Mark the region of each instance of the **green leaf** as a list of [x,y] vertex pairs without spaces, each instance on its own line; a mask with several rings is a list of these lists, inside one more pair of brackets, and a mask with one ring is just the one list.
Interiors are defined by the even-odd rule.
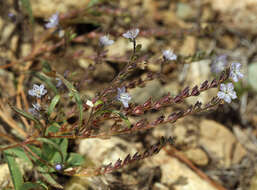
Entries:
[[21,3],[24,9],[25,9],[29,16],[31,25],[34,25],[34,19],[31,6],[30,1],[31,0],[21,0]]
[[101,0],[91,0],[88,4],[87,6],[88,8],[94,6],[96,4],[101,2]]
[[129,128],[131,125],[130,120],[129,122],[128,117],[126,117],[123,113],[116,110],[115,110],[111,112],[117,114],[118,114],[123,121],[128,125]]
[[60,95],[58,93],[52,100],[50,106],[48,108],[48,115],[52,115],[50,114],[54,111],[55,107],[58,103],[60,99]]
[[21,187],[23,183],[23,178],[20,170],[17,163],[16,164],[15,158],[12,154],[12,152],[8,150],[5,150],[4,153],[5,158],[8,164],[9,169],[13,183],[15,190],[20,190]]
[[52,70],[50,64],[46,61],[44,59],[41,63],[43,67],[43,72],[51,72]]
[[81,126],[82,126],[83,118],[83,108],[82,101],[78,92],[72,84],[61,75],[57,73],[56,75],[60,78],[67,87],[75,99],[75,101],[78,107],[79,111],[79,130]]
[[49,78],[50,77],[47,77],[44,75],[40,73],[36,72],[32,72],[33,75],[38,78],[42,81],[45,82],[48,87],[51,88],[52,91],[56,94],[58,94],[58,91],[56,87],[53,83]]
[[138,52],[141,50],[142,46],[141,44],[138,44],[136,47],[135,51]]
[[23,149],[19,147],[14,148],[8,149],[8,153],[9,153],[18,157],[19,158],[20,158],[25,161],[32,167],[33,165],[32,161],[30,160]]
[[52,147],[58,151],[61,157],[61,161],[63,164],[64,160],[64,156],[62,152],[62,150],[57,143],[53,142],[51,139],[43,138],[39,137],[41,138],[37,138],[37,140],[42,142],[44,143],[43,146],[44,147],[43,150],[46,154],[44,154],[48,159],[50,162],[52,158],[55,152],[55,151],[50,148],[49,147],[50,144]]
[[56,181],[50,174],[46,173],[41,173],[42,176],[48,183],[57,188],[63,189],[63,186],[62,186],[57,182]]
[[30,120],[33,120],[35,123],[40,124],[39,120],[32,115],[28,113],[13,106],[9,104],[12,109],[17,113]]
[[68,158],[67,160],[67,164],[70,166],[78,166],[82,165],[84,161],[84,157],[82,155],[75,153],[70,153]]
[[29,190],[33,189],[31,190],[38,189],[42,189],[42,187],[44,187],[45,190],[46,189],[48,188],[45,188],[45,186],[43,186],[40,184],[38,183],[26,182],[21,186],[20,190]]
[[58,123],[54,122],[56,123],[54,123],[47,128],[45,134],[47,136],[49,132],[56,133],[58,132],[61,127]]

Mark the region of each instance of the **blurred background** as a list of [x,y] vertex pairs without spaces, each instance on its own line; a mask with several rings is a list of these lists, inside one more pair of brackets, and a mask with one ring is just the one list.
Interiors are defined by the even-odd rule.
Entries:
[[[165,124],[154,129],[134,134],[118,136],[108,139],[87,139],[73,142],[74,150],[85,156],[89,164],[96,165],[106,164],[119,158],[124,159],[128,153],[132,154],[152,145],[162,136],[171,136],[177,138],[173,149],[161,150],[158,154],[116,172],[104,176],[88,178],[78,177],[70,177],[58,175],[57,181],[68,189],[108,189],[201,190],[257,190],[257,184],[257,63],[257,0],[111,0],[107,1],[71,0],[30,0],[30,8],[24,6],[23,1],[15,0],[0,0],[0,131],[14,136],[18,133],[11,127],[10,121],[22,127],[22,119],[16,116],[8,106],[7,102],[18,105],[21,85],[25,93],[36,80],[27,73],[32,70],[38,71],[42,69],[39,63],[43,60],[47,60],[59,73],[69,76],[83,96],[93,98],[97,92],[106,87],[125,64],[129,57],[132,50],[132,44],[122,37],[123,33],[132,28],[140,28],[140,33],[137,39],[137,43],[142,45],[139,67],[129,80],[146,77],[148,72],[158,73],[161,67],[160,60],[163,50],[172,49],[179,57],[178,62],[165,65],[163,79],[156,78],[140,88],[129,89],[134,103],[143,103],[150,97],[157,99],[170,92],[173,97],[187,86],[199,85],[206,80],[210,81],[217,76],[213,73],[212,66],[220,56],[226,56],[226,63],[240,62],[242,66],[243,79],[235,85],[238,98],[230,104],[225,104],[204,113],[192,115],[182,119],[173,124]],[[198,100],[205,103],[217,94],[217,89],[212,89],[202,94],[198,97],[190,98],[185,102],[158,112],[147,113],[147,118],[155,118],[162,114],[167,115],[175,110],[186,108]],[[94,64],[99,37],[107,34],[116,43],[106,48],[106,55],[101,64]],[[0,159],[0,190],[11,183],[7,165]],[[50,17],[57,12],[60,14],[60,27],[55,31],[46,30],[45,25]],[[21,164],[27,180],[35,180],[38,176],[32,171]],[[64,107],[68,109],[72,106],[64,103]],[[5,141],[0,138],[0,144],[5,145]],[[28,109],[25,104],[21,102],[23,108]]]

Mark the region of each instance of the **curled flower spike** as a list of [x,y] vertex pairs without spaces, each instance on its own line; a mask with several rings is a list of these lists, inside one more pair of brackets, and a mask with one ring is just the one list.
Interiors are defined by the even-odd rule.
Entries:
[[56,164],[55,167],[55,169],[59,171],[63,169],[63,168],[62,164]]
[[239,80],[239,78],[243,78],[244,75],[240,72],[241,64],[237,62],[236,63],[232,63],[231,65],[230,72],[230,77],[234,82],[238,82]]
[[216,74],[218,74],[225,70],[228,64],[227,59],[227,55],[223,55],[216,57],[214,61],[212,62],[211,67],[211,71]]
[[225,102],[230,103],[231,103],[231,99],[236,99],[237,97],[235,90],[234,92],[234,87],[232,83],[228,83],[227,85],[225,84],[221,84],[220,86],[220,90],[217,95],[218,97],[219,98],[224,100]]
[[140,31],[137,27],[136,29],[132,29],[121,35],[124,36],[122,37],[132,40],[133,42],[139,33]]
[[45,24],[45,27],[49,29],[49,28],[53,28],[58,26],[59,24],[59,13],[58,12],[54,14],[48,19],[49,21],[49,22]]
[[125,87],[121,87],[123,88],[118,88],[117,100],[120,101],[121,101],[125,108],[128,108],[129,107],[128,103],[131,99],[131,97],[128,93],[124,92],[126,91]]
[[162,54],[164,59],[167,60],[171,61],[172,60],[176,60],[177,58],[177,57],[173,52],[173,51],[168,49],[168,50],[163,51]]
[[113,44],[115,42],[112,40],[110,40],[108,36],[104,36],[100,37],[99,41],[102,46],[109,46]]
[[43,88],[45,88],[45,87],[42,83],[40,86],[35,84],[34,83],[32,90],[31,88],[28,92],[29,95],[34,96],[38,98],[40,98],[46,94],[47,92],[47,90]]

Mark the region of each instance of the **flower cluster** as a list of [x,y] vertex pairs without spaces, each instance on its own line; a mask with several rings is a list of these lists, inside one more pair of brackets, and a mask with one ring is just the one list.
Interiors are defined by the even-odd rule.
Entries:
[[[231,99],[236,99],[237,97],[235,90],[234,92],[234,87],[232,83],[227,83],[229,84],[221,84],[220,86],[220,90],[217,95],[218,97],[219,98],[224,100],[225,102],[230,103],[231,103]],[[243,74],[240,72],[241,64],[239,63],[233,63],[231,64],[230,73],[230,77],[234,82],[238,82],[239,80],[239,78],[243,78]]]

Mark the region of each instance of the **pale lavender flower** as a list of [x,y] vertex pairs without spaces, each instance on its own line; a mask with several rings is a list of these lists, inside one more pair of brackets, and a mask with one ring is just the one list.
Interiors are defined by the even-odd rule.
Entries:
[[102,46],[109,46],[113,44],[115,42],[112,40],[110,40],[108,36],[104,36],[100,37],[99,41]]
[[166,60],[173,61],[171,60],[176,60],[177,58],[176,54],[174,54],[172,50],[169,49],[162,52],[162,54],[164,59]]
[[40,97],[43,96],[47,93],[47,90],[43,88],[45,88],[45,87],[42,83],[40,86],[35,84],[34,83],[32,90],[31,88],[28,92],[29,95],[34,96],[38,98],[42,98]]
[[55,167],[55,169],[59,171],[63,169],[63,168],[62,164],[56,164]]
[[227,59],[227,55],[222,55],[217,57],[216,57],[212,63],[211,66],[211,71],[216,74],[218,74],[225,70],[225,68],[226,68],[228,64]]
[[230,77],[234,82],[238,82],[239,80],[239,78],[243,78],[244,75],[240,72],[241,64],[237,62],[233,63],[232,62],[230,69]]
[[119,101],[121,101],[125,108],[129,107],[128,103],[131,99],[131,97],[128,93],[124,92],[126,91],[125,87],[121,87],[123,88],[118,88],[118,92],[117,99]]
[[132,29],[121,35],[124,36],[122,37],[132,40],[133,42],[139,33],[140,31],[137,27],[136,29]]
[[218,97],[219,98],[224,100],[225,102],[230,103],[231,103],[231,99],[236,99],[237,97],[235,90],[234,92],[234,87],[232,83],[227,83],[229,84],[221,84],[220,86],[220,90],[217,95]]
[[29,108],[28,112],[29,110],[29,114],[30,113],[33,115],[37,117],[39,117],[40,113],[38,112],[42,109],[41,108],[40,104],[36,103],[38,104],[32,104],[33,108]]
[[88,100],[86,101],[86,105],[88,105],[90,107],[94,107],[94,105],[92,101]]
[[49,29],[49,28],[53,28],[58,26],[59,24],[59,13],[58,12],[54,14],[47,20],[49,21],[46,25],[45,23],[45,27]]

